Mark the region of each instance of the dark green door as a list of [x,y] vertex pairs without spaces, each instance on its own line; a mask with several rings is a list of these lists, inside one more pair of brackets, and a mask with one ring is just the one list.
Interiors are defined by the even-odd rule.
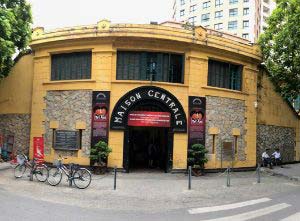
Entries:
[[171,130],[170,128],[167,132],[167,144],[166,161],[166,167],[165,172],[167,173],[171,171],[172,170],[173,162],[173,140],[174,134]]

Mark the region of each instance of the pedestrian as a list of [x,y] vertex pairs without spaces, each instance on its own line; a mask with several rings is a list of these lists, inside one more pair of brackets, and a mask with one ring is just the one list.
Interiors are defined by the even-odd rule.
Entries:
[[269,164],[269,168],[272,169],[272,161],[268,153],[270,149],[271,148],[266,148],[264,152],[263,151],[262,156],[263,166],[268,166]]
[[279,149],[280,148],[275,148],[275,152],[272,153],[272,156],[274,160],[274,162],[276,166],[279,165],[282,167],[282,163],[281,156]]

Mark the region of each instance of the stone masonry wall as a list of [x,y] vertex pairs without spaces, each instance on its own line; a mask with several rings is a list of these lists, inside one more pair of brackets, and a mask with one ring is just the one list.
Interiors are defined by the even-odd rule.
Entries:
[[8,135],[13,135],[14,137],[14,147],[17,152],[21,152],[27,155],[28,155],[29,151],[30,139],[30,131],[31,115],[29,114],[4,114],[0,115],[0,134],[4,135],[5,138]]
[[295,137],[296,136],[295,129],[293,128],[276,126],[266,125],[257,125],[257,162],[261,162],[261,156],[263,152],[266,148],[271,148],[270,153],[274,152],[275,148],[279,148],[280,150],[283,162],[293,162],[294,160]]
[[[44,111],[45,119],[45,153],[49,154],[52,146],[53,138],[53,129],[50,128],[50,121],[59,121],[59,126],[58,130],[76,130],[76,122],[80,121],[86,123],[86,129],[82,131],[82,152],[84,156],[89,156],[90,147],[91,139],[91,125],[92,103],[92,91],[88,90],[78,90],[74,91],[48,91],[46,97],[45,96],[46,110]],[[57,151],[64,156],[69,155],[76,155],[78,151]]]
[[[237,141],[238,145],[237,158],[239,158],[235,160],[244,161],[245,159],[245,147],[246,145],[245,140],[245,136],[246,132],[245,127],[246,120],[245,119],[245,102],[241,100],[234,99],[209,96],[206,96],[206,146],[211,154],[212,152],[213,140],[213,136],[208,133],[210,127],[215,127],[219,128],[219,134],[216,135],[215,144],[215,151],[216,157],[219,161],[221,158],[221,148],[223,144],[223,141],[228,141],[233,142],[234,138],[232,134],[232,129],[236,128],[240,129],[241,135],[239,136]],[[231,152],[223,155],[223,160],[231,160]]]

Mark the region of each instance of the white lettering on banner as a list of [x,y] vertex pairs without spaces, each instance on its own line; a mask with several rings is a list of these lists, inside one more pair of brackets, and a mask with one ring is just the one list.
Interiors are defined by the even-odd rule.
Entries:
[[126,108],[121,105],[121,108],[125,111],[128,109]]
[[118,114],[121,118],[122,116],[123,118],[124,112],[118,112]]
[[178,117],[178,116],[182,115],[179,113],[175,115],[175,118],[177,121]]
[[159,94],[161,94],[159,92],[155,92],[154,96],[155,98],[159,98]]
[[162,94],[160,99],[164,101],[164,100],[166,96],[165,94]]
[[135,102],[136,100],[137,99],[133,96],[131,96],[130,99],[130,101]]
[[174,102],[170,103],[169,107],[172,108],[176,106]]
[[131,104],[131,102],[127,100],[125,100],[125,104],[129,107]]
[[140,93],[137,93],[135,94],[137,99],[141,99],[141,97]]
[[171,100],[168,96],[167,98],[166,104],[167,103],[168,104],[170,100],[171,102]]
[[149,90],[148,92],[148,96],[153,97],[153,92],[154,94],[153,90]]
[[183,122],[181,121],[176,121],[176,125],[183,125]]
[[114,122],[117,123],[122,123],[122,118],[116,117],[115,118]]
[[175,115],[179,110],[178,108],[173,108],[175,109],[172,109]]

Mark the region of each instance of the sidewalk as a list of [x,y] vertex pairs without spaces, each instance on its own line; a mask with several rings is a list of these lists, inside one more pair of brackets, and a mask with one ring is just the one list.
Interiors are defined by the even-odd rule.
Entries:
[[282,169],[280,166],[276,166],[272,168],[274,169],[265,168],[261,168],[262,170],[274,176],[279,176],[284,177],[291,180],[296,181],[300,181],[300,163],[295,163],[297,164],[287,164],[282,166]]
[[13,167],[12,166],[9,162],[0,162],[0,172],[1,170],[5,170]]
[[89,208],[98,208],[111,210],[138,211],[136,210],[151,212],[216,205],[221,204],[225,204],[265,197],[284,192],[300,188],[300,184],[277,177],[261,173],[261,184],[257,183],[255,171],[245,172],[235,172],[231,174],[231,186],[226,188],[226,174],[222,173],[209,173],[201,177],[192,177],[192,189],[188,191],[188,177],[184,174],[174,174],[159,172],[139,171],[131,173],[117,173],[117,189],[113,190],[114,177],[112,173],[104,175],[93,175],[91,186],[84,190],[80,190],[74,187],[69,187],[65,175],[58,186],[54,187],[46,183],[39,183],[34,177],[34,181],[30,182],[26,173],[21,179],[14,179],[14,169],[0,170],[0,189],[19,195],[45,201]]

